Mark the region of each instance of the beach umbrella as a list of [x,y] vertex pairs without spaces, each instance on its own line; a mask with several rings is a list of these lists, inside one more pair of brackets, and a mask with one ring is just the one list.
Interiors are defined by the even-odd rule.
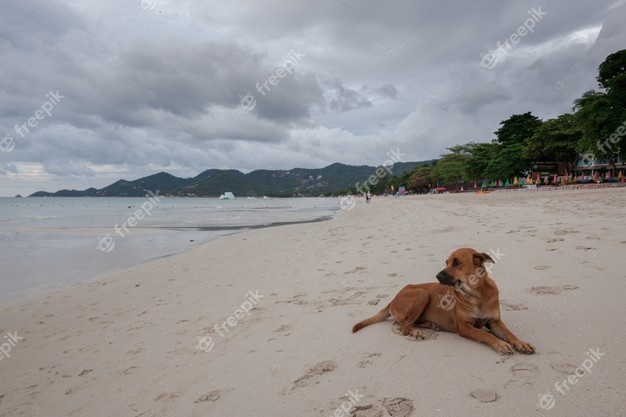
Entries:
[[547,185],[549,184],[549,176],[546,176],[544,179],[544,184]]
[[514,185],[518,185],[519,183],[519,181],[517,176],[515,176],[513,182]]
[[503,183],[501,179],[498,181],[498,187],[502,187],[503,185]]
[[495,182],[493,179],[490,184],[490,187],[494,187],[495,186]]
[[510,183],[508,179],[507,179],[505,183],[505,187],[511,186],[510,185]]
[[487,186],[486,180],[484,180],[481,186],[481,188],[486,188]]
[[520,185],[524,185],[522,186],[526,185],[526,179],[524,178],[522,178],[520,183],[522,184]]
[[610,171],[607,171],[606,176],[607,181],[609,179],[611,179],[611,175]]
[[556,173],[554,176],[553,183],[556,184],[557,184],[558,180],[558,176]]
[[598,179],[598,172],[596,171],[593,176],[593,181],[597,181]]
[[533,184],[533,181],[531,177],[529,175],[525,180],[525,184]]
[[618,175],[618,179],[622,180],[623,176],[623,174],[621,170],[620,170]]
[[475,182],[473,186],[474,189],[479,188],[477,186],[477,182]]
[[537,172],[536,182],[538,185],[541,181],[540,174],[538,173]]

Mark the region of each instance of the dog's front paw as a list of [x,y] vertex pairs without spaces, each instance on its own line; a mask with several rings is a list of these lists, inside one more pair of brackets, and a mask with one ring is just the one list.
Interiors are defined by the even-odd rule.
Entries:
[[515,342],[514,341],[513,345],[516,350],[521,353],[528,354],[533,354],[535,351],[534,347],[529,343],[519,340]]
[[505,341],[499,340],[492,347],[501,354],[506,355],[510,355],[515,353],[513,346]]

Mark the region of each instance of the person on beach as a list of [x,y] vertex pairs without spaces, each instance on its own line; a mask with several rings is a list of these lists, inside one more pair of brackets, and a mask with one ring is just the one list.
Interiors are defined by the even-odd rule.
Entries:
[[366,202],[369,203],[371,199],[371,195],[370,191],[367,191],[366,196],[365,194],[366,200]]

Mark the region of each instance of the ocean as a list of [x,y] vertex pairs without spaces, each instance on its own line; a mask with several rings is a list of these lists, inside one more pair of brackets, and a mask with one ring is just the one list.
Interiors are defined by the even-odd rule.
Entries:
[[63,289],[71,285],[89,280],[98,276],[183,252],[222,236],[257,228],[331,219],[339,208],[339,200],[331,198],[251,199],[220,200],[213,198],[180,198],[149,195],[142,198],[0,198],[0,260],[3,268],[0,277],[0,303]]

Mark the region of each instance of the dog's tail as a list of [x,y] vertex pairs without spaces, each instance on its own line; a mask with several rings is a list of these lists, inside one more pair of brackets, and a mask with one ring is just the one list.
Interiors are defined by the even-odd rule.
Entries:
[[386,320],[391,315],[389,311],[390,309],[390,304],[389,304],[377,314],[354,325],[351,331],[354,333],[365,327],[370,325],[376,323]]

